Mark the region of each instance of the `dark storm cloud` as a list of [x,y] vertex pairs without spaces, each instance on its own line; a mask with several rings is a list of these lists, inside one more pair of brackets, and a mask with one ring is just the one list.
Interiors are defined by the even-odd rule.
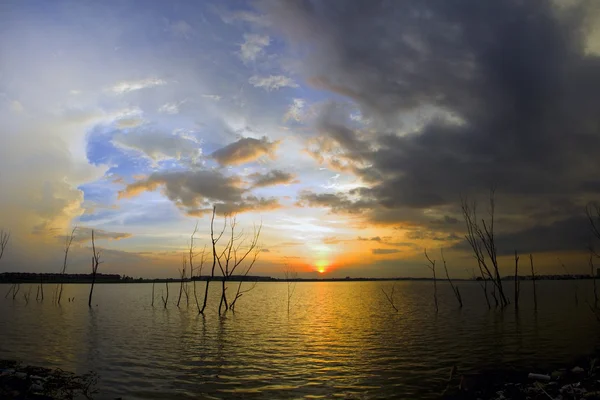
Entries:
[[[337,212],[361,212],[373,222],[424,221],[423,211],[427,209],[453,209],[456,213],[460,193],[482,194],[494,183],[508,208],[518,208],[517,213],[535,209],[538,216],[552,211],[546,204],[565,202],[581,207],[590,196],[598,193],[600,133],[600,60],[597,55],[585,51],[588,27],[586,0],[560,9],[548,0],[523,1],[433,0],[297,1],[288,2],[264,1],[259,3],[275,27],[286,35],[292,50],[306,54],[300,71],[313,86],[345,97],[360,108],[366,127],[360,128],[337,117],[337,107],[325,107],[316,125],[322,146],[312,152],[324,158],[335,150],[335,163],[346,164],[369,185],[349,193],[321,194],[303,192],[299,202],[311,206],[326,206]],[[416,131],[402,131],[406,115],[424,115],[423,125]],[[453,216],[445,224],[456,223]]]
[[400,250],[395,249],[391,249],[375,248],[377,249],[372,249],[372,254],[376,255],[380,255],[395,254],[400,252]]
[[240,178],[223,175],[219,170],[188,170],[188,171],[166,172],[158,172],[128,185],[123,191],[119,192],[119,198],[133,197],[147,191],[153,191],[161,187],[166,196],[175,204],[189,215],[200,216],[211,211],[214,204],[217,208],[217,212],[222,215],[242,212],[275,209],[279,207],[278,199],[258,197],[250,194]]
[[[513,255],[515,250],[522,254],[541,252],[572,251],[579,251],[586,250],[590,243],[591,235],[589,221],[586,217],[582,215],[544,225],[540,224],[523,230],[511,233],[503,233],[496,236],[496,244],[499,255]],[[466,242],[461,242],[454,247],[465,250],[470,250]]]
[[266,137],[262,137],[261,139],[249,138],[242,138],[237,141],[217,150],[211,154],[211,157],[215,159],[220,165],[238,165],[253,161],[265,155],[274,158],[279,142],[272,142]]
[[284,171],[278,170],[271,170],[265,174],[257,173],[252,174],[248,177],[252,180],[253,187],[265,187],[278,185],[285,184],[296,183],[295,175]]

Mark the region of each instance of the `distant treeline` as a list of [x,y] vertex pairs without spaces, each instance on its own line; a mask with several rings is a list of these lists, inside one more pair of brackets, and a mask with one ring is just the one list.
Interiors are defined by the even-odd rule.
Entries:
[[[92,279],[92,274],[71,274],[49,273],[31,273],[9,272],[7,273],[0,273],[0,283],[91,283]],[[341,278],[295,278],[291,279],[279,278],[275,278],[268,276],[254,276],[232,275],[229,279],[230,281],[267,282],[326,282],[349,281],[431,281],[433,278],[418,278],[406,277],[384,278],[366,278],[362,277],[354,278],[349,277]],[[181,279],[151,279],[135,278],[128,276],[122,276],[118,274],[100,274],[99,272],[96,276],[96,283],[114,283],[181,282]],[[565,274],[561,275],[536,275],[536,280],[560,280],[591,279],[592,277],[588,274],[570,275]],[[186,279],[183,281],[206,281],[208,276],[195,276],[190,279]],[[501,280],[514,281],[514,276],[505,276]],[[519,280],[530,280],[532,276],[519,276]],[[475,279],[455,279],[458,281],[471,281]],[[478,276],[475,280],[482,280]]]

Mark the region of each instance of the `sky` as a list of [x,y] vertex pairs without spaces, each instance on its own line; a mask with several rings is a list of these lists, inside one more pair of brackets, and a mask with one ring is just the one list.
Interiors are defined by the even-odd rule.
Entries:
[[477,200],[479,216],[487,217],[489,189],[496,187],[495,229],[502,273],[509,274],[514,267],[512,253],[534,254],[538,273],[562,273],[561,261],[574,272],[588,272],[589,224],[584,213],[586,205],[599,199],[600,189],[600,3],[593,1],[367,0],[293,1],[53,1],[7,0],[0,4],[0,228],[11,232],[10,243],[0,263],[0,271],[58,272],[62,267],[65,234],[78,227],[67,271],[89,272],[90,234],[93,228],[104,261],[99,271],[146,277],[175,277],[197,222],[196,251],[209,244],[211,209],[217,207],[216,227],[221,227],[226,216],[236,215],[240,232],[246,235],[261,223],[260,256],[252,273],[281,277],[285,268],[293,268],[303,277],[361,277],[428,276],[424,248],[438,260],[442,249],[453,277],[470,277],[476,264],[464,239],[461,198]]

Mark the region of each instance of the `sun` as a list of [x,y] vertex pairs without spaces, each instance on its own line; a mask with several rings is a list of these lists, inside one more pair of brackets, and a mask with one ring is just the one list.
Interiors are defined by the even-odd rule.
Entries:
[[329,265],[329,261],[327,260],[318,260],[315,264],[317,271],[321,274],[325,273],[327,268]]

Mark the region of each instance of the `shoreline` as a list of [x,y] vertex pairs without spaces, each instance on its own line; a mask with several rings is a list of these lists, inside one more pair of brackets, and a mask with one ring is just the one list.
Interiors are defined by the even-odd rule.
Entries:
[[22,364],[15,360],[0,360],[0,398],[8,400],[70,400],[74,398],[83,398],[92,399],[96,392],[95,387],[99,376],[93,372],[81,375],[55,368],[55,369]]

